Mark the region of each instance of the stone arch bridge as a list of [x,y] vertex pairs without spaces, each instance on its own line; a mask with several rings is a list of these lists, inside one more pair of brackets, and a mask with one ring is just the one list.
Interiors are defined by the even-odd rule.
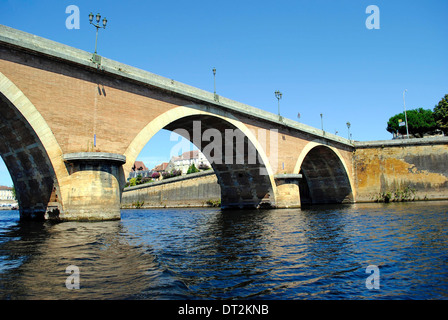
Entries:
[[194,143],[210,158],[221,188],[222,208],[298,207],[303,203],[332,203],[353,202],[355,195],[352,155],[354,148],[350,141],[328,133],[175,81],[165,78],[104,58],[99,64],[92,61],[92,54],[4,26],[0,26],[0,153],[12,177],[17,193],[22,218],[69,220],[108,220],[120,218],[120,201],[125,179],[142,149],[155,133],[162,129],[180,132]]

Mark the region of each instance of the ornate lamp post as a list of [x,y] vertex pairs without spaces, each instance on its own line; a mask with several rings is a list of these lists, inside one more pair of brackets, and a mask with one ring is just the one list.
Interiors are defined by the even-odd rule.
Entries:
[[405,92],[407,92],[407,90],[406,88],[403,92],[403,96],[404,108],[405,119],[406,127],[407,138],[409,139],[409,134],[408,125],[407,116],[405,102]]
[[96,32],[95,51],[93,56],[93,60],[94,62],[99,64],[100,63],[100,59],[98,57],[97,52],[98,34],[98,30],[101,28],[105,29],[108,21],[107,20],[106,18],[103,18],[102,22],[102,26],[100,26],[101,15],[98,13],[95,17],[96,21],[96,25],[93,21],[94,17],[93,13],[90,13],[89,16],[89,22],[96,28]]
[[320,114],[321,120],[321,128],[323,133],[324,133],[323,120],[323,114],[322,113]]
[[348,139],[351,140],[350,135],[350,129],[351,123],[349,122],[346,123],[348,130]]
[[281,117],[280,114],[280,99],[282,98],[282,94],[281,92],[277,90],[276,92],[275,90],[275,97],[277,98],[278,102],[278,113],[279,117]]
[[215,101],[218,101],[218,97],[216,93],[216,68],[213,68],[212,70],[214,77],[214,97]]

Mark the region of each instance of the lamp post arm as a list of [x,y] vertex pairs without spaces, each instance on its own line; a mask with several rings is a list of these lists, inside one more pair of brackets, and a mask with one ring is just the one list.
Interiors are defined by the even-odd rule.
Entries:
[[98,29],[101,28],[105,29],[106,27],[105,26],[101,26],[98,24],[96,24],[92,22],[89,23]]

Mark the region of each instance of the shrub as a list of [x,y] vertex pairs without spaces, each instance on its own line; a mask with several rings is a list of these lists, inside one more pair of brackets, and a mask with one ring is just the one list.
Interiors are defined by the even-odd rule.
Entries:
[[162,175],[164,179],[173,177],[178,176],[182,174],[182,171],[180,170],[174,170],[174,169],[170,172],[163,172]]
[[173,176],[178,176],[182,175],[182,171],[180,170],[173,170],[172,172]]
[[207,165],[202,163],[198,166],[198,169],[203,170],[208,170],[211,168]]
[[159,172],[156,172],[152,173],[151,177],[154,179],[156,179],[160,177],[160,173]]
[[143,177],[141,183],[143,184],[148,183],[152,181],[152,178],[148,177],[144,177],[144,179]]
[[397,189],[393,192],[391,191],[381,192],[375,196],[373,200],[376,202],[385,202],[383,203],[395,202],[414,201],[416,200],[416,196],[415,194],[416,190],[407,186],[406,187]]
[[216,200],[212,200],[210,199],[206,201],[206,203],[208,206],[215,207],[220,207],[221,205],[221,199]]

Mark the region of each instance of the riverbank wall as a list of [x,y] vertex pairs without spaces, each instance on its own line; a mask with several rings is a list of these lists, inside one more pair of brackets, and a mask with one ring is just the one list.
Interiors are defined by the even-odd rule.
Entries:
[[214,171],[210,170],[171,178],[126,188],[123,192],[121,206],[123,209],[130,208],[160,208],[193,207],[208,207],[219,206],[221,198],[221,189]]
[[355,176],[356,202],[375,202],[433,200],[448,200],[448,137],[438,137],[436,138],[412,139],[362,142],[356,142],[353,157],[353,161]]

